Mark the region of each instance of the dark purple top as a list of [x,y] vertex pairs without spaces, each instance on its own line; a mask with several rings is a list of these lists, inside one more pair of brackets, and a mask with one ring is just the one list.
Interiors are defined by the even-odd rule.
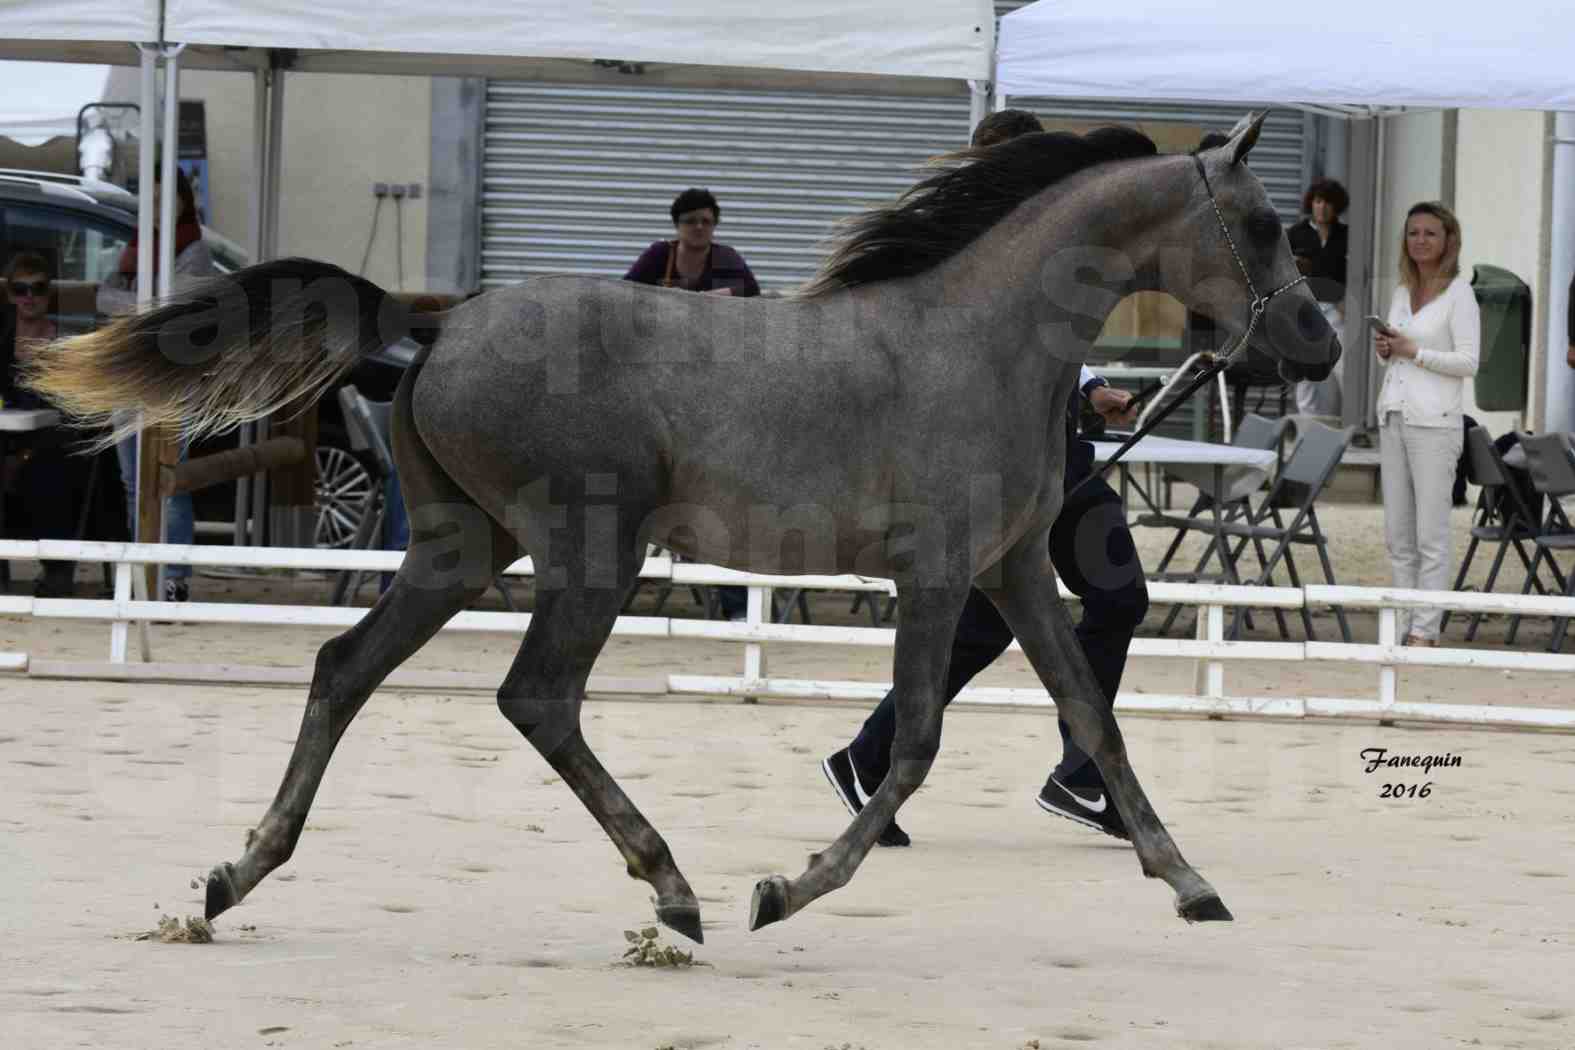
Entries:
[[740,254],[729,246],[713,242],[706,266],[695,282],[687,282],[679,274],[675,264],[669,279],[668,274],[669,260],[676,242],[663,240],[652,243],[641,255],[625,275],[623,279],[653,285],[663,285],[701,292],[721,288],[731,288],[736,297],[758,296],[761,288]]

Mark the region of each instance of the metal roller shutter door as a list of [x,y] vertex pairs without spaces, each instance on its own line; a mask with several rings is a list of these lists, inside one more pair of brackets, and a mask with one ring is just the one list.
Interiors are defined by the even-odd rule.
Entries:
[[546,273],[621,275],[651,241],[674,235],[667,211],[675,194],[691,185],[710,188],[723,207],[718,239],[739,249],[766,289],[789,289],[813,275],[834,221],[891,198],[912,184],[923,160],[964,144],[970,131],[966,97],[912,97],[594,87],[491,80],[486,101],[482,203],[482,285],[489,288]]

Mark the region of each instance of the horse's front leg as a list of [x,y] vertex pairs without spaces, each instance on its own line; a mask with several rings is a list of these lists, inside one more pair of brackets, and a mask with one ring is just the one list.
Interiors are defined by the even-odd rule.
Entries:
[[1177,912],[1188,921],[1229,920],[1233,917],[1210,884],[1187,863],[1146,797],[1130,765],[1112,708],[1094,677],[1057,590],[1045,538],[1042,534],[1022,539],[1003,560],[1000,587],[985,591],[1001,612],[1057,706],[1079,748],[1093,758],[1129,831],[1145,876],[1163,878],[1175,891]]
[[839,838],[823,852],[811,855],[806,872],[795,881],[776,874],[758,882],[754,891],[749,922],[751,931],[788,917],[821,896],[846,884],[904,803],[923,782],[939,749],[946,674],[952,642],[970,583],[966,580],[937,587],[899,587],[893,690],[896,707],[896,725],[889,772],[872,797]]

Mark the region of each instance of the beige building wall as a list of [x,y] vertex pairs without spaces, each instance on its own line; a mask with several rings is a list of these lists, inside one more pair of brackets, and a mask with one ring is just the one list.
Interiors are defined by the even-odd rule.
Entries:
[[1474,384],[1468,382],[1466,411],[1495,435],[1535,423],[1546,360],[1546,305],[1549,300],[1544,263],[1548,249],[1547,118],[1541,112],[1496,110],[1459,110],[1452,129],[1442,112],[1386,119],[1377,280],[1379,312],[1384,312],[1396,285],[1405,212],[1414,202],[1444,197],[1460,219],[1463,234],[1462,273],[1483,262],[1513,271],[1532,288],[1534,309],[1527,412],[1486,412],[1475,405]]
[[[429,78],[312,74],[289,74],[286,84],[280,244],[282,253],[327,260],[356,273],[369,239],[376,202],[372,190],[375,181],[419,183],[422,196],[397,206],[392,199],[384,200],[365,276],[389,290],[426,291],[426,233],[430,151],[431,86]],[[402,209],[402,253],[396,252],[396,207]],[[398,281],[401,253],[404,281]]]
[[[1437,200],[1443,195],[1446,181],[1444,166],[1454,160],[1445,156],[1445,120],[1442,112],[1384,118],[1380,199],[1378,204],[1376,240],[1378,255],[1374,284],[1378,313],[1385,314],[1393,292],[1399,283],[1398,270],[1406,210],[1414,203],[1425,200]],[[1366,349],[1371,352],[1370,340]]]
[[[1517,204],[1519,180],[1540,183],[1540,152],[1534,165],[1522,168],[1517,150],[1522,131],[1520,115],[1494,111],[1461,112],[1452,127],[1448,114],[1437,112],[1386,118],[1377,238],[1378,262],[1375,277],[1377,313],[1386,315],[1393,291],[1398,287],[1405,214],[1413,204],[1427,200],[1444,200],[1461,219],[1463,236],[1462,272],[1468,275],[1476,262],[1490,262],[1513,270],[1535,285],[1537,252],[1531,232],[1539,212],[1540,187],[1528,201]],[[1467,381],[1465,411],[1495,435],[1520,425],[1520,413],[1482,411],[1475,403],[1473,382]],[[1374,403],[1381,387],[1384,366],[1380,365],[1373,386]],[[1370,338],[1363,329],[1361,352],[1372,354]],[[1530,267],[1523,267],[1522,248],[1530,242]]]
[[[404,290],[426,290],[425,272],[431,96],[430,78],[312,74],[286,74],[279,252],[324,260],[357,272],[372,229],[375,181],[420,183],[421,197],[402,204]],[[211,226],[243,246],[250,245],[252,181],[258,159],[254,157],[253,76],[249,73],[182,71],[180,91],[182,99],[205,101],[210,170]],[[395,202],[390,198],[383,203],[365,276],[392,291],[400,286]],[[136,70],[126,68],[112,75],[109,97],[135,101],[137,94]]]
[[[1546,300],[1546,290],[1539,288],[1549,226],[1543,214],[1545,114],[1534,111],[1478,111],[1460,111],[1456,157],[1456,213],[1463,227],[1462,271],[1468,275],[1472,266],[1486,262],[1512,271],[1533,288],[1533,303],[1541,309]],[[1471,414],[1496,435],[1525,424],[1525,413],[1486,413],[1474,410]],[[1536,389],[1545,353],[1545,325],[1534,321],[1531,341],[1530,388]]]

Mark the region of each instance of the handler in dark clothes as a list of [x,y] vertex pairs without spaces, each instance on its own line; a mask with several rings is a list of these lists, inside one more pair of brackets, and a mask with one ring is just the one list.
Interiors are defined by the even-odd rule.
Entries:
[[[1075,631],[1102,691],[1111,702],[1117,693],[1131,639],[1148,611],[1148,599],[1143,572],[1119,495],[1101,479],[1076,489],[1093,472],[1093,446],[1075,435],[1077,398],[1068,407],[1068,440],[1064,484],[1071,497],[1063,507],[1050,533],[1050,551],[1057,575],[1082,599],[1083,615]],[[1064,753],[1036,799],[1041,808],[1120,838],[1130,838],[1094,762],[1073,743],[1065,720],[1059,721]],[[889,692],[852,742],[823,761],[823,771],[845,805],[856,815],[887,775],[895,730],[895,701]],[[973,588],[963,610],[950,655],[946,693],[947,703],[1012,643],[1012,633],[988,597]],[[1006,109],[986,117],[974,132],[973,147],[988,147],[1043,128],[1033,113]],[[1079,386],[1083,397],[1110,423],[1130,423],[1129,394],[1115,389],[1084,367]],[[907,846],[910,839],[893,820],[879,840],[882,845]]]

